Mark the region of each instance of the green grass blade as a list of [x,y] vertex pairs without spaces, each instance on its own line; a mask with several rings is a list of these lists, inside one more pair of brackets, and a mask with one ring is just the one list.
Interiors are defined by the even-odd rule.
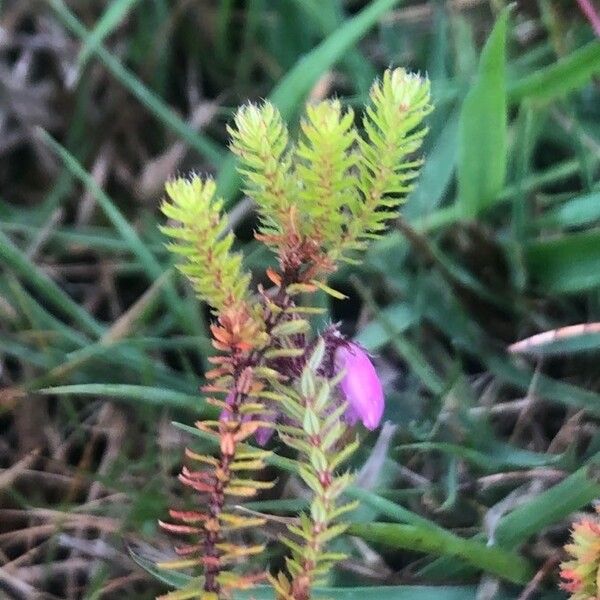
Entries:
[[501,545],[509,548],[514,547],[524,542],[531,536],[545,528],[566,518],[572,513],[587,505],[600,496],[600,481],[598,476],[600,465],[600,454],[597,454],[579,469],[561,482],[542,493],[526,504],[512,511],[501,519],[496,530],[496,541]]
[[[476,588],[472,586],[369,586],[371,587],[329,588],[316,587],[313,591],[316,597],[336,600],[476,600]],[[190,576],[177,571],[158,569],[153,561],[143,556],[136,550],[130,549],[130,554],[133,560],[143,569],[160,581],[178,590],[189,584],[193,580]],[[274,590],[270,586],[258,585],[247,591],[240,590],[233,593],[234,600],[275,600]]]
[[[577,175],[581,169],[581,162],[577,159],[568,159],[538,173],[534,173],[515,183],[505,186],[492,203],[498,205],[511,199],[520,194],[528,193],[548,185],[552,185]],[[428,215],[415,219],[412,224],[415,230],[425,232],[437,230],[450,225],[462,219],[461,205],[454,204],[439,209]],[[402,236],[395,232],[390,232],[383,238],[375,243],[371,252],[376,251],[381,248],[394,247]],[[596,165],[600,162],[600,157],[593,154],[588,158]]]
[[510,84],[508,91],[511,102],[519,102],[526,98],[547,102],[579,89],[588,83],[593,75],[600,72],[600,41],[595,40],[545,68],[534,71],[530,74]]
[[499,18],[482,52],[477,76],[463,103],[459,124],[458,147],[458,198],[459,212],[463,218],[473,218],[493,203],[503,187],[507,169],[507,108],[506,85],[506,35],[509,10],[505,9]]
[[415,189],[411,192],[403,209],[403,213],[407,220],[412,221],[417,218],[425,217],[438,207],[451,180],[456,166],[456,151],[458,136],[458,115],[452,114],[436,140],[431,151],[427,155],[425,163],[421,170]]
[[540,290],[547,294],[568,293],[573,293],[596,289],[600,285],[600,228],[548,239],[537,240],[526,247],[526,261],[530,276]]
[[[72,245],[81,246],[99,251],[118,253],[130,250],[129,244],[120,237],[116,237],[112,229],[105,227],[82,227],[74,231],[67,228],[56,228],[48,233],[48,241],[56,242],[58,248],[64,248]],[[9,232],[23,234],[26,239],[34,239],[39,235],[43,228],[21,223],[0,221],[0,229]],[[146,244],[147,248],[154,254],[167,254],[165,245]]]
[[83,69],[91,55],[96,51],[106,37],[110,35],[121,23],[128,13],[141,0],[117,0],[110,3],[93,29],[87,37],[83,46],[79,53],[77,61],[79,69]]
[[[600,455],[597,454],[582,467],[562,481],[501,518],[495,530],[495,542],[506,548],[514,548],[545,528],[565,519],[572,513],[584,507],[600,496],[600,483],[598,479],[598,466]],[[467,576],[471,573],[463,569],[447,557],[441,557],[420,571],[420,576],[445,579],[458,575]]]
[[270,99],[280,110],[284,119],[288,119],[297,112],[299,107],[323,73],[342,58],[345,54],[377,21],[383,14],[401,1],[399,0],[376,0],[369,4],[354,17],[349,19],[295,65],[275,88],[270,95]]
[[388,321],[394,323],[394,332],[403,332],[417,322],[417,316],[414,308],[406,303],[398,303],[385,308],[381,311],[382,319],[373,320],[360,330],[354,339],[366,349],[373,352],[387,344],[392,336],[392,332],[385,326]]
[[[344,15],[341,0],[334,0],[328,3],[322,3],[318,0],[294,0],[294,3],[318,24],[324,36],[332,34],[344,21]],[[351,48],[342,58],[344,70],[350,75],[359,94],[367,94],[370,87],[376,76],[375,69],[358,48]]]
[[[9,284],[9,288],[12,292],[17,305],[22,313],[30,320],[37,323],[39,328],[51,330],[69,345],[68,350],[74,347],[80,349],[65,354],[65,349],[52,354],[52,361],[43,363],[45,371],[40,377],[28,379],[25,388],[31,390],[50,385],[70,374],[69,363],[74,357],[83,355],[86,359],[101,357],[105,364],[121,367],[125,365],[139,378],[151,373],[153,380],[163,385],[182,391],[195,391],[197,385],[171,370],[159,360],[155,359],[139,351],[139,345],[134,340],[126,339],[108,346],[92,343],[89,338],[60,321],[23,289],[18,279],[14,278]],[[56,296],[56,304],[53,305],[52,296],[45,295],[44,288],[35,287],[35,279],[29,280],[26,276],[22,279],[30,284],[40,297],[56,308],[68,308],[68,299],[59,287]],[[97,337],[101,338],[107,331],[90,316]],[[195,348],[202,347],[206,342],[205,338],[194,337]],[[35,359],[34,364],[39,365],[39,355],[33,352],[30,357]],[[59,340],[53,340],[51,351],[59,348]],[[192,339],[186,338],[185,345],[190,348]],[[179,348],[176,337],[171,345]],[[158,348],[161,344],[154,344],[152,348]],[[0,240],[0,255],[3,248]],[[62,313],[71,316],[71,312]],[[11,350],[8,345],[6,351]],[[152,344],[150,339],[147,345]]]
[[483,452],[467,446],[442,442],[420,442],[406,444],[399,446],[398,450],[419,450],[428,452],[435,451],[445,453],[472,463],[487,473],[517,468],[534,468],[551,465],[559,462],[562,456],[538,453],[517,448],[501,443],[490,444],[488,452]]
[[514,583],[525,583],[530,580],[533,573],[532,568],[523,557],[496,547],[489,547],[478,541],[460,538],[448,532],[442,532],[435,530],[424,530],[415,526],[384,523],[369,523],[365,524],[352,524],[349,528],[348,533],[362,538],[367,541],[395,548],[446,556],[451,556],[464,560],[472,566],[505,579]]
[[28,345],[20,343],[7,336],[3,339],[0,339],[0,350],[3,355],[13,357],[38,368],[46,369],[51,366],[51,357],[44,353],[33,349]]
[[78,384],[74,385],[58,386],[41,389],[37,392],[49,395],[65,395],[96,396],[110,397],[118,400],[136,403],[144,403],[165,408],[174,408],[190,410],[199,415],[207,416],[215,412],[213,408],[208,406],[200,396],[195,396],[168,389],[149,386],[122,384]]
[[83,167],[74,156],[45,131],[40,129],[39,132],[43,140],[58,156],[73,175],[92,193],[105,214],[120,235],[127,244],[130,250],[138,259],[151,280],[162,276],[164,270],[142,241],[137,233],[116,207],[113,201],[102,189],[93,178]]
[[[600,395],[594,392],[583,389],[577,386],[554,379],[545,375],[539,374],[536,381],[536,394],[547,401],[579,409],[585,409],[591,414],[600,416]],[[486,368],[496,377],[517,387],[524,392],[529,391],[534,374],[532,370],[518,367],[505,357],[488,354],[483,357]],[[477,350],[472,349],[473,354],[477,354]]]
[[586,195],[577,197],[565,202],[559,206],[549,210],[536,220],[536,225],[542,228],[563,228],[578,227],[595,223],[600,222],[600,193],[592,193]]
[[36,267],[27,257],[4,233],[0,232],[0,258],[3,264],[12,269],[16,275],[26,282],[45,298],[47,302],[63,315],[70,318],[87,332],[99,337],[105,330],[85,309],[70,297],[55,283],[46,275],[40,272]]
[[234,13],[234,0],[222,0],[218,6],[218,12],[216,18],[216,42],[215,53],[219,62],[227,65],[230,61],[232,39],[230,37],[228,29],[231,25],[232,17]]
[[31,324],[33,328],[52,331],[55,337],[53,337],[53,345],[59,340],[64,341],[68,349],[79,348],[86,346],[90,343],[90,338],[84,335],[75,329],[67,325],[50,313],[50,312],[28,293],[16,277],[10,277],[8,281],[8,286],[13,304],[18,310]]

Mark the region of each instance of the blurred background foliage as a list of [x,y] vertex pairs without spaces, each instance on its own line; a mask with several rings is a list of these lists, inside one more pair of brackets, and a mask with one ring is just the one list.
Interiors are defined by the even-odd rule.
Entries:
[[[574,0],[522,0],[507,10],[501,0],[400,1],[396,0],[111,0],[3,0],[0,13],[0,596],[11,598],[151,598],[165,589],[127,556],[128,547],[150,571],[153,560],[170,556],[172,541],[157,532],[156,521],[183,494],[175,478],[189,434],[171,421],[189,424],[209,410],[198,391],[211,349],[207,336],[208,314],[172,267],[157,226],[165,179],[192,170],[216,175],[247,262],[260,282],[271,258],[254,244],[252,206],[241,196],[224,129],[238,104],[269,97],[296,128],[303,102],[333,95],[359,108],[374,77],[391,64],[428,74],[437,110],[429,118],[425,169],[392,231],[370,249],[362,266],[337,272],[330,283],[350,297],[345,303],[322,297],[329,316],[373,353],[387,388],[387,426],[364,437],[355,465],[360,486],[351,493],[363,502],[343,548],[353,556],[331,577],[330,586],[371,586],[326,594],[331,597],[438,599],[558,597],[556,572],[572,516],[600,495],[597,473],[600,405],[599,334],[591,328],[511,356],[506,346],[521,338],[568,325],[600,321],[600,43]],[[294,474],[280,476],[277,488],[247,508],[287,516],[304,506]],[[281,549],[274,543],[255,568],[281,563]],[[263,532],[275,540],[279,532],[275,521]]]

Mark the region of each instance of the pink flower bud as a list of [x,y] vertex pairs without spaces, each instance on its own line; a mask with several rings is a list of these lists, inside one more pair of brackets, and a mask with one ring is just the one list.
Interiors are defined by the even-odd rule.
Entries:
[[370,430],[376,429],[382,418],[384,407],[384,398],[382,386],[375,369],[366,352],[358,345],[351,343],[338,346],[335,352],[335,362],[338,369],[346,371],[340,383],[340,387],[348,405],[346,420],[351,424],[355,424],[359,420]]

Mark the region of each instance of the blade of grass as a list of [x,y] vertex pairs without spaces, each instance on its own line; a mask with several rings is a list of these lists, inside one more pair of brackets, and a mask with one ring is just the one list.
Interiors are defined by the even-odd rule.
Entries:
[[[154,282],[106,331],[97,343],[88,344],[81,348],[64,355],[64,360],[37,378],[29,379],[26,386],[29,390],[47,386],[58,381],[64,380],[68,375],[76,370],[81,371],[83,366],[94,357],[115,351],[114,344],[129,335],[136,324],[146,318],[151,311],[155,308],[160,291],[169,277],[165,275]],[[164,366],[161,362],[156,365],[156,372],[164,371]]]
[[458,202],[460,214],[464,218],[472,218],[492,204],[503,187],[507,169],[507,109],[506,86],[506,37],[509,9],[505,9],[498,19],[483,49],[476,79],[465,98],[461,111],[459,123],[457,176],[458,176]]
[[[12,269],[23,281],[29,285],[59,313],[70,319],[95,338],[101,338],[108,329],[99,323],[47,276],[39,271],[19,249],[0,231],[0,257],[5,265]],[[125,365],[141,374],[149,369],[155,378],[162,383],[181,388],[188,388],[194,387],[180,376],[170,372],[160,362],[151,360],[133,348],[113,348],[112,352],[106,354],[106,359],[110,364]],[[88,343],[86,338],[72,329],[66,338],[76,341],[84,348]],[[68,327],[62,323],[53,329]],[[47,319],[56,320],[54,316],[48,314]],[[33,298],[28,298],[33,302]]]
[[[120,237],[116,237],[111,228],[97,227],[85,228],[81,227],[76,232],[66,228],[56,228],[48,233],[48,241],[55,241],[64,250],[68,250],[70,246],[75,246],[97,250],[118,253],[129,250],[129,244]],[[35,238],[43,228],[21,223],[0,221],[0,229],[5,231],[23,234],[28,238]],[[154,254],[166,253],[165,245],[153,245],[147,244],[146,247]]]
[[70,349],[83,347],[90,343],[90,338],[82,334],[78,331],[68,326],[51,314],[24,289],[17,277],[10,277],[8,280],[8,288],[15,300],[14,304],[19,310],[35,328],[40,329],[49,330],[66,342],[65,346]]
[[345,22],[307,55],[301,58],[270,94],[269,98],[280,110],[284,118],[288,119],[297,112],[299,105],[307,96],[324,71],[343,58],[346,53],[377,21],[382,15],[402,0],[376,0],[369,4],[355,16]]
[[381,310],[382,319],[377,319],[370,322],[362,328],[355,337],[355,341],[362,345],[366,349],[372,352],[377,350],[389,342],[389,338],[390,331],[386,328],[386,323],[391,322],[394,324],[394,330],[401,333],[417,322],[417,316],[413,307],[405,303],[398,303]]
[[45,369],[50,367],[52,362],[49,356],[43,352],[32,349],[30,344],[23,344],[8,336],[5,336],[5,338],[0,340],[0,352],[5,355],[13,357],[18,359],[33,366]]
[[111,348],[118,346],[129,346],[133,348],[148,348],[154,350],[185,350],[196,349],[200,346],[210,344],[210,339],[205,337],[197,336],[188,336],[183,335],[166,338],[156,337],[130,337],[112,344]]
[[496,539],[499,544],[508,548],[512,548],[524,542],[531,536],[549,526],[557,523],[588,504],[600,496],[600,482],[599,478],[600,454],[596,454],[579,469],[561,482],[542,493],[526,504],[512,511],[501,519],[496,530]]
[[437,395],[441,395],[445,388],[444,382],[429,363],[418,347],[409,340],[395,325],[395,323],[387,319],[385,315],[379,308],[367,287],[362,284],[356,277],[352,276],[351,280],[359,295],[365,304],[387,331],[391,333],[390,341],[395,350],[400,354],[410,367],[421,380],[424,386],[428,388],[431,392]]
[[539,228],[564,228],[577,227],[592,224],[600,221],[600,193],[593,193],[576,197],[554,208],[547,211],[534,222]]
[[[342,3],[338,0],[327,3],[322,3],[317,0],[294,0],[294,3],[318,24],[324,36],[332,34],[345,20]],[[375,70],[368,60],[358,48],[351,48],[342,59],[342,64],[346,73],[350,76],[359,94],[367,95],[376,74]]]
[[40,293],[53,307],[63,315],[71,319],[85,331],[97,337],[101,336],[105,328],[97,322],[85,309],[70,297],[46,275],[39,271],[21,250],[17,248],[5,234],[0,231],[0,258],[4,264],[10,268],[21,278]]
[[459,558],[473,566],[487,572],[498,576],[514,583],[525,583],[529,581],[533,573],[531,566],[520,556],[495,547],[488,547],[484,543],[473,540],[467,540],[451,535],[444,535],[437,531],[424,531],[416,526],[385,523],[369,523],[365,524],[351,524],[348,530],[349,534],[358,536],[367,541],[398,549],[407,549],[414,551]]
[[216,21],[216,58],[222,63],[228,65],[231,59],[231,45],[232,41],[228,29],[231,25],[232,17],[234,13],[234,0],[223,0],[219,3]]
[[[580,172],[581,165],[579,159],[571,159],[559,163],[541,172],[529,175],[523,180],[507,186],[498,194],[494,204],[499,204],[509,200],[519,193],[528,193],[548,185],[552,185],[576,175]],[[416,230],[431,231],[455,222],[460,219],[460,213],[456,210],[456,206],[452,205],[439,210],[415,224]],[[596,167],[600,162],[600,157],[591,154],[590,159],[594,161]]]
[[141,0],[117,0],[109,4],[91,32],[86,38],[84,44],[79,53],[77,60],[78,68],[83,69],[91,55],[94,53],[103,42],[105,38],[111,34],[121,23],[129,12]]
[[[428,296],[428,302],[423,304],[424,318],[443,331],[454,344],[469,355],[482,362],[487,370],[500,380],[510,384],[524,392],[528,392],[534,375],[531,369],[516,366],[506,355],[491,352],[478,325],[464,313],[458,301],[445,302],[440,299],[444,295],[447,300],[453,297],[450,290],[442,294],[437,286],[431,285],[430,289],[425,288],[421,291]],[[539,374],[536,383],[536,393],[538,397],[551,402],[580,409],[584,408],[591,414],[600,416],[600,394]],[[386,333],[391,340],[391,334]]]
[[201,397],[174,391],[170,389],[148,386],[124,384],[77,384],[73,385],[59,386],[39,389],[38,392],[47,395],[69,395],[110,397],[122,401],[137,403],[141,402],[163,408],[184,409],[204,417],[215,416],[215,409],[205,403]]
[[[138,259],[151,280],[162,276],[164,270],[153,255],[142,241],[137,233],[116,207],[113,201],[101,188],[94,179],[83,167],[76,158],[43,129],[39,129],[39,135],[49,148],[55,152],[74,176],[92,193],[105,214],[122,238],[128,245],[130,250]],[[170,297],[170,301],[177,303],[177,298]],[[173,306],[174,312],[178,311],[178,306]]]
[[555,464],[561,460],[562,456],[558,455],[551,455],[533,452],[513,447],[507,444],[495,443],[489,448],[489,452],[482,452],[470,447],[455,444],[440,442],[419,442],[400,445],[397,450],[421,450],[425,452],[435,451],[445,453],[465,460],[472,463],[486,472],[496,472],[516,468],[533,468]]
[[252,48],[255,43],[257,34],[264,12],[264,0],[247,0],[245,8],[245,12],[243,36],[241,44],[241,49],[236,54],[237,58],[236,73],[235,78],[236,84],[240,85],[243,89],[247,89],[250,85],[250,77],[253,64],[252,55]]
[[517,103],[527,98],[539,101],[548,102],[583,87],[596,73],[600,72],[600,41],[595,40],[576,50],[567,56],[544,68],[535,70],[530,74],[509,84],[508,90],[510,102]]
[[[594,392],[540,374],[536,382],[536,393],[539,397],[557,404],[585,410],[594,416],[600,416],[600,395]],[[519,368],[507,359],[503,357],[483,352],[483,359],[487,369],[499,379],[515,386],[524,392],[528,391],[534,374],[532,370],[525,368]],[[472,349],[473,354],[477,354],[477,350]]]
[[[317,587],[313,590],[316,597],[330,598],[336,600],[476,600],[476,588],[472,586],[406,586],[378,586],[345,588]],[[152,576],[173,588],[180,589],[189,584],[192,580],[191,576],[175,571],[156,568],[155,562],[143,556],[137,551],[130,548],[129,552],[132,558],[138,565]],[[274,590],[270,586],[258,585],[246,591],[242,590],[235,591],[232,596],[234,600],[275,600]]]
[[402,214],[411,222],[418,218],[423,218],[431,213],[438,207],[451,180],[455,169],[456,161],[456,152],[458,133],[458,118],[457,114],[452,114],[436,140],[432,149],[429,153],[420,174],[415,188],[408,198]]
[[[91,138],[86,130],[87,119],[86,115],[90,105],[93,85],[90,80],[81,81],[76,94],[75,103],[70,118],[70,123],[66,134],[62,139],[66,148],[77,148],[78,155],[84,160],[89,158],[93,146]],[[43,226],[50,217],[72,191],[73,178],[67,169],[63,167],[59,175],[55,178],[52,186],[48,192],[36,215],[35,223]]]
[[[578,174],[581,167],[579,160],[571,159],[562,162],[539,173],[532,174],[522,181],[506,186],[497,197],[494,204],[500,204],[509,200],[519,193],[528,193],[547,185],[551,185]],[[461,220],[462,216],[457,203],[437,210],[427,216],[415,218],[411,225],[418,232],[432,232],[451,225]],[[375,242],[368,254],[377,255],[393,252],[402,243],[403,237],[399,232],[391,231],[381,239]],[[591,155],[590,157],[596,165],[600,162],[600,156]]]
[[[495,530],[495,541],[505,548],[512,549],[525,542],[529,537],[566,518],[571,514],[592,502],[600,495],[600,483],[598,477],[600,454],[596,454],[583,466],[562,481],[501,518]],[[420,577],[446,579],[460,572],[462,576],[469,576],[469,572],[459,567],[445,556],[434,561],[419,572]],[[483,537],[478,534],[475,539]]]
[[600,284],[600,227],[591,230],[561,236],[556,238],[544,239],[533,242],[527,246],[525,255],[530,276],[535,282],[540,290],[547,294],[574,293],[596,289]]
[[[526,393],[530,387],[533,373],[529,368],[518,367],[504,355],[492,353],[483,340],[481,330],[464,312],[457,301],[453,301],[450,305],[441,298],[453,298],[453,292],[448,289],[442,294],[439,288],[431,284],[427,286],[422,284],[421,293],[426,295],[428,302],[422,305],[423,317],[441,330],[459,348],[468,354],[483,362],[487,370],[502,381],[508,383]],[[540,374],[537,379],[536,392],[539,397],[551,402],[586,410],[592,415],[600,415],[600,394]],[[392,341],[394,332],[384,327],[378,344],[383,345]]]
[[[521,190],[512,199],[511,223],[510,234],[506,242],[507,254],[511,276],[514,287],[519,293],[523,293],[527,283],[527,279],[524,255],[524,249],[531,236],[531,203],[526,193]],[[531,170],[533,153],[539,133],[540,125],[544,118],[544,111],[534,110],[530,102],[526,101],[520,105],[516,123],[517,134],[513,146],[513,162],[512,167],[517,177],[518,182],[524,182]]]

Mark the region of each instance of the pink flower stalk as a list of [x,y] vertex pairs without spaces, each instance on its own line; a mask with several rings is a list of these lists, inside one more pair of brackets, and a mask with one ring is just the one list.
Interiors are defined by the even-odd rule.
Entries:
[[336,367],[345,371],[344,376],[340,383],[340,387],[348,405],[346,420],[353,426],[359,419],[367,429],[374,430],[380,424],[384,409],[384,398],[382,386],[375,369],[366,352],[358,345],[351,343],[346,343],[338,347],[335,351],[335,359]]

